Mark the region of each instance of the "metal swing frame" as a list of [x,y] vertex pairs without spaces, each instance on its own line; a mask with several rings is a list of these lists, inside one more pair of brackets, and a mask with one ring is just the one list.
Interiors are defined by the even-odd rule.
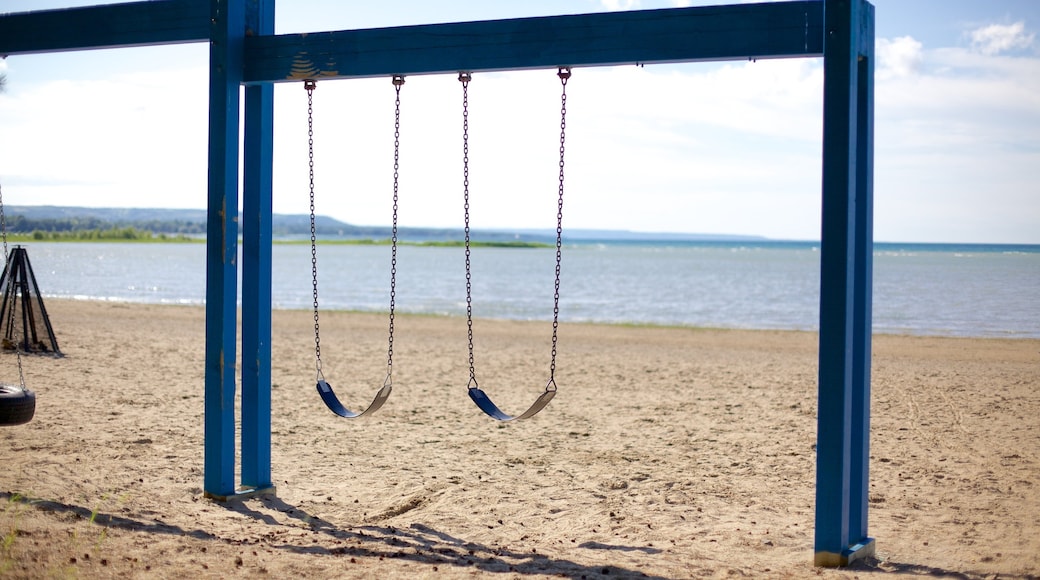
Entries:
[[[207,496],[219,499],[274,491],[271,475],[271,247],[273,124],[273,83],[317,79],[491,71],[500,70],[751,59],[823,57],[823,93],[821,263],[816,486],[815,564],[839,566],[874,554],[874,540],[868,536],[868,515],[873,214],[874,7],[866,0],[802,0],[294,34],[274,34],[275,0],[161,0],[0,15],[0,55],[197,42],[210,43],[206,328],[204,489]],[[242,192],[243,285],[252,291],[243,293],[241,471],[236,478],[237,317],[240,153],[244,158]],[[238,146],[244,84],[244,152]]]

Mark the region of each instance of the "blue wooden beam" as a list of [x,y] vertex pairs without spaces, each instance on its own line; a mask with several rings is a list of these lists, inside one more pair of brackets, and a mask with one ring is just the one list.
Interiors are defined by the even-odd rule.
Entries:
[[209,0],[163,0],[104,5],[76,8],[0,14],[0,55],[14,55],[78,50],[195,42],[207,40],[210,32]]
[[347,78],[502,70],[642,63],[682,62],[735,59],[821,56],[823,52],[823,4],[819,0],[621,12],[299,34],[247,37],[244,82],[251,83],[300,80],[307,78]]
[[[566,63],[574,66],[816,56],[822,55],[822,3],[818,0],[547,17],[272,36],[252,30],[248,31],[245,82],[299,80],[301,70],[310,70],[315,77],[383,76],[393,74],[424,74],[551,67]],[[0,14],[0,55],[9,55],[206,41],[211,26],[208,0],[155,0],[78,8]]]
[[[272,224],[273,110],[274,86],[269,84],[248,86],[245,90],[245,113],[242,238],[243,242],[242,335],[242,390],[241,481],[242,487],[261,492],[274,491],[271,474],[271,348]],[[274,34],[275,0],[250,0],[246,6],[247,29],[263,34]]]
[[826,38],[824,64],[823,190],[822,209],[818,417],[815,540],[815,564],[822,566],[841,566],[875,554],[875,541],[867,536],[871,315],[872,253],[873,69],[874,20],[873,7],[864,0],[826,0]]
[[860,6],[858,23],[860,27],[858,37],[856,115],[856,203],[854,215],[854,252],[853,351],[850,458],[850,511],[849,522],[850,538],[860,545],[872,540],[868,538],[869,461],[872,331],[873,231],[874,90],[875,45],[874,7],[864,1]]
[[207,497],[222,499],[235,495],[235,407],[236,375],[239,178],[239,141],[240,91],[245,17],[244,0],[214,0],[211,5],[208,212],[206,245],[207,257],[204,448],[204,491]]

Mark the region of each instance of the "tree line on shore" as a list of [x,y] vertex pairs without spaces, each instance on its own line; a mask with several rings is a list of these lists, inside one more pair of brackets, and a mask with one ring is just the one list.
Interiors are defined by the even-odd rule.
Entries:
[[[138,225],[125,225],[91,217],[79,218],[47,218],[31,219],[16,215],[8,219],[8,234],[12,241],[60,241],[81,242],[102,241],[142,242],[200,242],[205,240],[205,224],[180,220],[153,220],[133,222]],[[548,244],[530,241],[508,240],[474,240],[472,246],[528,247],[549,247]],[[390,238],[370,237],[356,238],[338,238],[322,240],[323,243],[364,245],[369,244],[391,244]],[[462,240],[400,240],[402,245],[447,246],[462,245]],[[293,240],[297,243],[303,243],[308,240]]]
[[116,223],[92,217],[48,218],[31,218],[21,215],[13,215],[6,218],[7,232],[15,239],[42,241],[97,241],[101,240],[124,241],[191,241],[204,239],[206,230],[205,223],[194,222],[183,220],[157,220],[137,221],[130,223]]

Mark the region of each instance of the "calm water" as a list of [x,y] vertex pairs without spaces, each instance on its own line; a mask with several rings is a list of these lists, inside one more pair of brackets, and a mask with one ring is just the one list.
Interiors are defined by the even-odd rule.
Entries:
[[[819,246],[809,243],[714,244],[642,244],[578,245],[564,247],[560,320],[702,326],[734,328],[814,330],[818,328]],[[874,332],[966,336],[1040,337],[1040,246],[948,246],[878,244],[874,255]],[[201,244],[102,244],[34,243],[26,245],[38,282],[45,296],[152,303],[203,304],[205,296],[205,247]],[[475,317],[548,320],[552,317],[555,249],[475,248],[472,254]],[[389,298],[389,246],[343,246],[325,245],[318,248],[320,306],[324,309],[387,311]],[[399,312],[464,315],[465,311],[464,255],[462,248],[425,248],[399,247],[396,304]],[[273,303],[279,309],[311,308],[310,249],[305,245],[275,245],[274,251]]]

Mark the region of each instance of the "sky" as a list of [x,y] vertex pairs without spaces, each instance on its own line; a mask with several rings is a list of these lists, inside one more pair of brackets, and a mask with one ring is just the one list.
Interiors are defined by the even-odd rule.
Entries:
[[[564,228],[756,235],[777,239],[819,240],[823,64],[821,58],[575,69],[568,86]],[[875,240],[897,242],[1040,243],[1040,4],[1033,0],[876,0],[875,191]],[[0,184],[6,205],[206,208],[208,55],[205,43],[171,46],[15,56],[0,61],[8,85],[0,98]],[[475,74],[469,88],[471,225],[480,229],[555,228],[561,89],[554,70]],[[321,81],[314,93],[316,212],[358,225],[390,225],[392,200],[394,90],[390,79]],[[402,226],[461,228],[462,219],[461,85],[453,75],[410,76],[402,89],[399,220]],[[276,33],[304,32],[712,4],[721,2],[650,0],[387,0],[383,1],[283,0],[277,3]],[[275,88],[274,212],[301,215],[309,211],[306,96],[301,84],[281,83]],[[0,13],[93,4],[98,0],[0,0]]]

